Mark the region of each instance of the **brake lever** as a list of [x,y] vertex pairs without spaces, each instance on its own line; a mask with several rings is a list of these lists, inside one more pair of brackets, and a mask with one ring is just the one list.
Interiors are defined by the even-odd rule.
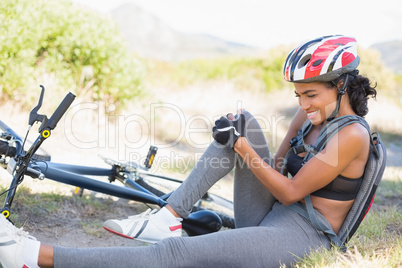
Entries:
[[45,89],[46,88],[42,85],[40,85],[41,89],[41,93],[39,98],[37,106],[34,107],[31,111],[29,117],[28,124],[30,127],[36,122],[42,122],[42,124],[41,129],[42,127],[47,125],[47,119],[46,115],[40,114],[38,114],[38,110],[41,108],[43,100]]

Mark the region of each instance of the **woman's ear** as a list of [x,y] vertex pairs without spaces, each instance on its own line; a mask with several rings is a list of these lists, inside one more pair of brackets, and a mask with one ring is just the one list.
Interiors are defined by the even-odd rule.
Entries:
[[[336,85],[338,89],[341,89],[342,88],[344,83],[344,79],[340,79],[342,80],[338,81]],[[346,87],[344,90],[346,91]]]
[[336,81],[336,86],[337,88],[339,93],[343,95],[346,94],[347,88],[348,87],[344,85],[344,83],[348,83],[347,75],[346,78],[341,78],[337,83]]

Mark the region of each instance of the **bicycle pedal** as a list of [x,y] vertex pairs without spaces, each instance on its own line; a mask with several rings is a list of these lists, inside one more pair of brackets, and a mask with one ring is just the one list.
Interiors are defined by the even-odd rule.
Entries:
[[149,149],[148,154],[146,158],[144,163],[145,167],[149,169],[151,168],[156,154],[158,149],[156,146],[151,145]]

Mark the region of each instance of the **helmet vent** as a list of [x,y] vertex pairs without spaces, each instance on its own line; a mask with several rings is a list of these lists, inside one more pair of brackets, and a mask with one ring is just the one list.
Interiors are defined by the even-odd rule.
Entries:
[[311,59],[311,54],[309,54],[305,56],[299,61],[298,68],[302,68],[306,66]]
[[324,60],[320,59],[316,61],[311,65],[315,67],[320,65],[323,61]]

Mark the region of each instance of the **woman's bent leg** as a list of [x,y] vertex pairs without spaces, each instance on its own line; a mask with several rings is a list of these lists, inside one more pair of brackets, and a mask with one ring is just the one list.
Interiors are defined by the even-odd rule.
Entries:
[[[251,226],[257,226],[265,216],[271,209],[275,201],[275,198],[255,176],[245,162],[236,154],[237,158],[234,177],[234,209],[236,225],[237,228]],[[245,112],[247,132],[246,136],[249,143],[261,158],[267,163],[272,166],[272,161],[266,140],[260,126],[255,118],[249,112]]]
[[234,168],[235,162],[235,152],[225,146],[221,145],[214,141],[210,145],[203,154],[187,178],[172,194],[167,201],[172,208],[183,218],[187,218],[196,202],[218,181],[230,172]]
[[[207,149],[197,163],[188,177],[183,183],[172,195],[168,200],[168,202],[176,212],[184,218],[188,217],[194,204],[218,181],[232,170],[236,166],[235,170],[234,191],[234,210],[237,227],[254,226],[258,225],[262,219],[269,211],[274,203],[275,199],[254,175],[243,160],[232,150],[214,141]],[[256,119],[249,112],[243,111],[246,118],[247,139],[254,149],[267,163],[271,164],[270,152],[263,133]]]

